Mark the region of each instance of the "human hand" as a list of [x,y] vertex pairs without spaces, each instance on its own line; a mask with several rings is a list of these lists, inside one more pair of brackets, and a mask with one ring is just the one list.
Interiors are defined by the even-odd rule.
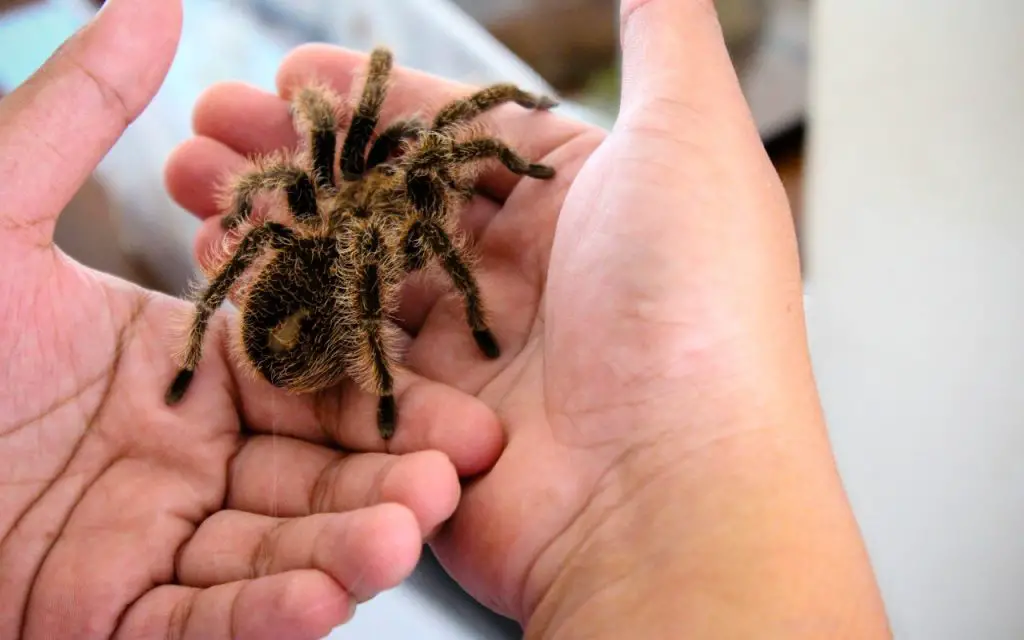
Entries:
[[[712,637],[822,634],[850,621],[855,606],[867,612],[859,631],[882,624],[876,588],[832,461],[809,362],[802,308],[802,288],[793,222],[784,191],[767,158],[731,65],[710,0],[623,1],[624,89],[621,114],[612,133],[508,105],[480,118],[530,161],[555,166],[554,181],[518,179],[500,167],[485,173],[462,219],[479,250],[481,288],[503,351],[498,361],[483,360],[468,334],[459,299],[417,282],[409,287],[397,320],[414,338],[406,360],[417,373],[477,395],[496,411],[507,431],[507,446],[490,472],[464,489],[461,505],[431,546],[454,577],[483,603],[524,623],[531,637],[597,637],[597,629],[639,619],[667,634],[705,631]],[[211,178],[243,165],[242,156],[295,146],[286,100],[296,85],[314,75],[345,93],[365,66],[366,56],[318,44],[294,51],[278,72],[278,96],[232,82],[212,88],[195,108],[196,137],[178,150],[168,164],[168,188],[180,203],[205,221],[195,247],[201,260],[223,239]],[[430,112],[473,89],[398,68],[381,122],[418,110]]]
[[115,0],[25,83],[0,101],[0,260],[3,265],[0,402],[0,638],[320,638],[349,617],[353,605],[399,583],[415,568],[424,538],[452,513],[460,494],[458,474],[475,474],[493,463],[502,436],[494,415],[480,401],[436,383],[406,378],[399,399],[408,421],[385,453],[372,425],[375,406],[348,397],[321,402],[288,396],[243,375],[225,355],[224,343],[235,324],[229,313],[219,314],[189,397],[174,409],[164,405],[164,393],[176,370],[172,356],[184,337],[178,330],[192,305],[139,288],[76,263],[52,244],[55,219],[110,147],[155,94],[174,55],[181,25],[181,2]]

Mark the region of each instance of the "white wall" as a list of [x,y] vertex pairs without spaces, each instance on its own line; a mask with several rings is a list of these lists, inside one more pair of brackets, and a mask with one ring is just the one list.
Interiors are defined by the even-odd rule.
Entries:
[[1024,639],[1024,3],[1019,0],[817,0],[813,1],[811,171],[805,239],[815,363],[842,471],[871,550],[898,639]]

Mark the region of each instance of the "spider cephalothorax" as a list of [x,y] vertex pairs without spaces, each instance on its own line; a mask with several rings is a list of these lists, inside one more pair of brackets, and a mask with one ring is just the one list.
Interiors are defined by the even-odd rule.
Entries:
[[[298,392],[320,391],[349,377],[379,397],[378,426],[383,439],[392,437],[397,419],[394,390],[396,328],[389,319],[396,306],[397,292],[405,276],[435,260],[448,275],[463,300],[467,323],[480,350],[489,358],[499,357],[499,346],[491,332],[470,257],[458,231],[457,209],[473,195],[473,164],[494,158],[514,173],[544,180],[554,176],[552,167],[528,162],[497,137],[471,135],[468,123],[483,112],[510,101],[530,109],[549,109],[557,103],[508,84],[493,85],[444,106],[430,122],[416,118],[397,120],[378,133],[377,126],[392,66],[392,54],[382,47],[371,53],[366,82],[350,119],[338,109],[342,102],[328,89],[311,84],[299,91],[292,102],[292,114],[305,143],[301,153],[261,158],[232,182],[226,196],[224,226],[241,233],[240,243],[199,294],[179,372],[167,390],[166,402],[173,405],[184,396],[201,356],[202,341],[211,316],[250,268],[255,272],[240,295],[242,357],[273,385]],[[249,220],[257,195],[283,191],[290,220],[254,223]]]

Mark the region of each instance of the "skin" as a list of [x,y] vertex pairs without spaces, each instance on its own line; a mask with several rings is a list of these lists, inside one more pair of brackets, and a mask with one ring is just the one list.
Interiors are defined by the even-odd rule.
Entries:
[[227,310],[214,323],[204,362],[186,401],[172,409],[162,404],[191,306],[81,266],[52,244],[55,219],[106,152],[155,94],[174,55],[181,25],[181,3],[112,0],[92,23],[70,39],[32,78],[0,101],[0,316],[0,351],[5,365],[0,374],[0,638],[321,638],[351,617],[356,604],[400,583],[413,570],[425,539],[450,517],[461,495],[459,480],[492,466],[503,438],[494,414],[480,399],[409,373],[399,380],[398,406],[410,417],[386,451],[375,430],[375,402],[347,389],[317,398],[288,396],[245,374],[225,353],[236,323]]
[[[503,351],[498,362],[481,359],[465,328],[458,301],[440,286],[409,285],[398,322],[414,338],[407,362],[416,372],[477,397],[495,412],[507,434],[507,444],[493,469],[465,486],[459,508],[431,543],[447,568],[479,601],[522,622],[528,638],[680,637],[882,638],[891,636],[870,564],[835,468],[808,356],[797,245],[788,201],[759,139],[727,54],[711,0],[626,0],[622,2],[623,108],[612,132],[600,131],[550,114],[505,107],[481,119],[532,161],[555,166],[554,181],[521,180],[498,168],[481,176],[480,194],[461,216],[466,229],[478,244],[481,283]],[[243,156],[295,145],[285,102],[299,83],[313,76],[346,93],[364,67],[365,55],[316,44],[296,50],[279,69],[277,95],[235,83],[216,85],[203,96],[194,113],[195,136],[176,151],[167,166],[167,185],[178,202],[205,221],[195,247],[201,261],[223,237],[214,198],[218,174],[241,166]],[[399,68],[381,122],[418,110],[427,113],[472,89]]]

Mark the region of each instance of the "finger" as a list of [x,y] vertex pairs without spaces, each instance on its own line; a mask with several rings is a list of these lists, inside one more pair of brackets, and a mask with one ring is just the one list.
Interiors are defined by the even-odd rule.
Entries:
[[336,582],[324,573],[313,570],[297,570],[255,579],[233,582],[202,589],[173,585],[160,586],[146,593],[127,610],[115,635],[114,639],[163,638],[170,640],[233,640],[240,638],[256,640],[288,638],[298,640],[318,640],[325,637],[335,628],[351,619],[356,601]]
[[307,569],[316,569],[330,577],[358,602],[363,602],[399,584],[412,573],[419,559],[423,543],[420,530],[411,512],[396,504],[382,504],[375,507],[344,513],[329,513],[291,519],[276,518],[239,511],[220,511],[206,520],[182,550],[177,563],[177,577],[183,585],[202,587]]
[[294,128],[287,101],[275,94],[241,82],[222,82],[213,85],[204,92],[197,101],[193,113],[193,129],[196,134],[218,140],[243,156],[261,155],[284,149],[294,149],[299,143],[299,138]]
[[[626,210],[628,203],[642,202],[647,221],[632,216],[630,238],[618,236],[618,245],[647,246],[650,264],[660,261],[656,256],[673,255],[668,264],[679,266],[679,273],[661,267],[658,281],[680,283],[693,278],[708,279],[692,260],[677,260],[680,245],[690,247],[685,254],[698,261],[707,253],[695,247],[718,247],[726,236],[739,243],[754,239],[764,244],[780,240],[787,246],[792,245],[792,219],[784,189],[766,152],[728,52],[713,0],[625,0],[622,4],[623,85],[621,107],[614,141],[608,153],[623,155],[614,184],[603,191],[605,206],[591,218],[594,225]],[[670,225],[655,215],[656,211],[674,211]],[[750,251],[742,250],[733,253],[751,258]],[[613,260],[605,260],[605,268],[616,268]],[[703,264],[722,264],[718,257]],[[706,216],[709,205],[716,215]]]
[[722,138],[761,142],[728,52],[712,0],[624,0],[621,5],[623,75],[621,104],[616,128],[654,127],[663,136],[683,135],[692,140],[693,136],[716,140]]
[[182,17],[180,0],[141,3],[136,0],[111,0],[90,23],[66,41],[48,61],[0,104],[0,200],[3,204],[2,221],[6,227],[30,234],[34,241],[49,244],[57,216],[111,147],[155,95],[171,63],[178,41]]
[[476,398],[445,385],[407,372],[396,377],[396,397],[398,420],[395,434],[389,442],[382,441],[376,428],[377,397],[359,390],[353,383],[345,383],[339,388],[305,396],[285,394],[271,388],[265,380],[245,378],[239,381],[243,414],[251,428],[258,431],[292,436],[308,440],[333,442],[352,452],[386,452],[400,454],[428,450],[440,451],[450,459],[460,476],[466,477],[482,472],[493,464],[503,445],[503,430],[493,410]]
[[254,436],[242,447],[232,462],[226,506],[233,509],[277,517],[297,517],[330,512],[353,512],[385,503],[399,504],[412,512],[421,531],[432,532],[453,514],[460,497],[459,477],[451,461],[440,451],[427,450],[401,455],[377,453],[348,454],[296,439],[271,436]]
[[[202,220],[217,217],[223,212],[219,209],[218,196],[224,183],[235,173],[244,170],[246,163],[244,158],[222,142],[202,136],[188,139],[173,150],[166,163],[164,179],[168,192],[175,202]],[[215,240],[219,243],[224,234],[222,229]],[[205,249],[213,248],[206,244]],[[219,229],[219,218],[216,223]]]

